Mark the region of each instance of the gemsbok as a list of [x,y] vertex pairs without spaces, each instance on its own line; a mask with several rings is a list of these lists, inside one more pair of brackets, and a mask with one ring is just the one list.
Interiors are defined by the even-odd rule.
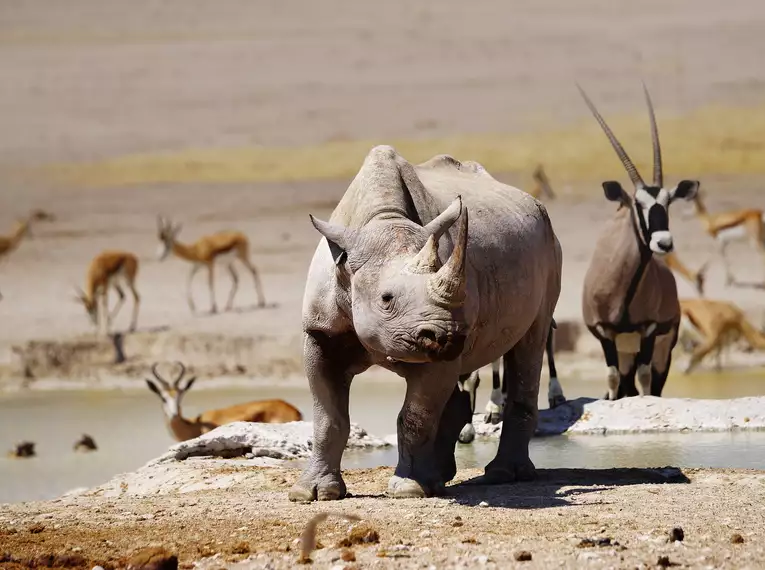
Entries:
[[258,271],[249,259],[249,241],[243,233],[236,231],[226,231],[204,236],[192,244],[183,244],[176,240],[181,228],[181,224],[174,225],[171,221],[160,215],[158,219],[158,237],[160,242],[158,257],[160,261],[164,260],[171,252],[180,258],[192,263],[192,268],[187,281],[187,301],[192,312],[196,311],[192,293],[192,280],[201,267],[206,267],[208,272],[208,282],[211,304],[211,313],[217,313],[217,307],[214,289],[214,269],[216,263],[225,263],[232,278],[232,286],[224,311],[232,310],[234,298],[237,292],[239,279],[234,264],[238,260],[248,269],[254,280],[259,307],[265,306],[265,299]]
[[699,188],[699,181],[683,180],[673,188],[664,188],[662,161],[658,130],[650,95],[644,85],[644,92],[649,116],[653,150],[653,183],[646,184],[626,152],[582,88],[577,85],[585,102],[607,137],[634,185],[633,193],[626,192],[618,181],[607,181],[602,184],[606,198],[620,205],[595,244],[595,250],[585,277],[583,295],[583,317],[589,330],[601,343],[607,366],[608,399],[639,395],[634,381],[636,373],[642,394],[660,396],[670,369],[672,350],[677,341],[680,318],[680,307],[675,279],[670,269],[654,257],[672,253],[674,246],[672,235],[669,230],[669,206],[676,199],[692,200]]
[[[85,291],[77,287],[75,300],[84,306],[93,324],[101,331],[108,335],[113,320],[123,305],[126,296],[123,286],[130,290],[133,298],[133,309],[129,331],[136,331],[140,301],[140,297],[136,289],[135,284],[138,268],[138,258],[130,252],[115,250],[106,250],[94,257],[90,264],[86,276]],[[117,304],[110,313],[108,306],[108,292],[110,288],[114,289],[118,296]]]
[[538,164],[531,175],[534,183],[531,190],[529,193],[536,198],[540,198],[544,197],[550,199],[555,199],[556,196],[553,190],[547,175],[542,164]]
[[707,355],[716,350],[717,368],[721,369],[721,351],[729,344],[743,338],[751,349],[765,350],[765,335],[747,320],[741,309],[731,302],[705,299],[680,299],[681,314],[695,333],[696,341],[689,361],[684,371],[686,375],[697,366]]
[[197,377],[185,378],[186,368],[181,362],[176,362],[181,370],[171,384],[161,377],[158,371],[158,363],[153,364],[151,369],[154,379],[146,378],[147,386],[161,399],[169,430],[176,440],[183,441],[197,437],[222,425],[234,422],[284,423],[303,420],[299,410],[284,400],[277,399],[254,401],[224,408],[205,411],[193,419],[184,418],[181,411],[181,400],[194,383]]
[[[492,362],[492,391],[485,409],[486,414],[483,421],[495,425],[502,421],[503,412],[508,393],[508,376],[512,370],[505,362],[505,358],[503,357]],[[567,402],[558,378],[554,358],[554,331],[556,325],[553,319],[546,343],[546,352],[549,372],[548,389],[548,405],[552,409]],[[471,421],[464,426],[459,436],[459,442],[464,443],[471,443],[475,438],[475,429],[472,423],[472,419],[475,412],[477,390],[480,384],[479,370],[475,370],[471,374],[459,376],[458,385],[460,392],[466,393],[470,401]]]
[[727,255],[727,248],[731,243],[739,241],[747,242],[761,254],[765,257],[765,217],[762,209],[750,208],[726,211],[710,214],[704,203],[700,193],[694,197],[695,212],[705,230],[717,243],[726,270],[726,285],[734,285],[735,281]]

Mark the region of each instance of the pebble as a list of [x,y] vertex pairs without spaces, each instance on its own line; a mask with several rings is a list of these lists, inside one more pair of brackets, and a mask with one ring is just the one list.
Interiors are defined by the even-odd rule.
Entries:
[[485,501],[481,501],[478,505],[480,507],[488,507],[489,505],[489,503]]
[[514,553],[514,559],[517,561],[531,561],[532,559],[532,554],[528,551],[522,550]]
[[730,541],[733,544],[741,544],[745,542],[745,541],[743,537],[740,533],[735,533],[731,536]]
[[476,560],[479,564],[484,565],[488,563],[489,557],[486,555],[480,555],[476,557]]
[[422,538],[427,538],[432,536],[432,533],[428,530],[423,530],[420,534],[419,536]]
[[105,569],[101,566],[96,566],[91,570],[103,570]]
[[657,563],[658,566],[664,568],[671,566],[672,564],[670,561],[668,556],[659,556]]
[[676,542],[674,541],[682,542],[684,539],[684,530],[680,527],[674,527],[669,533],[669,542]]

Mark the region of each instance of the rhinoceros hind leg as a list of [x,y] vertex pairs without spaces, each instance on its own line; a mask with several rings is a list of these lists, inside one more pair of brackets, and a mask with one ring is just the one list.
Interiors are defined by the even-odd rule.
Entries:
[[508,376],[507,397],[503,412],[503,423],[497,455],[486,467],[484,477],[478,482],[488,484],[506,483],[533,479],[535,475],[535,468],[529,457],[529,444],[536,428],[538,413],[538,400],[542,362],[552,314],[539,316],[519,342],[504,355],[504,370]]

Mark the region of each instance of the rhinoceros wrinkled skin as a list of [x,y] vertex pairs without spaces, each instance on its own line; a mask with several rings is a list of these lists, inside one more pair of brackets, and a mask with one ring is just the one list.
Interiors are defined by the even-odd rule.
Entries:
[[456,473],[454,450],[460,431],[470,417],[470,402],[457,388],[458,378],[507,354],[512,371],[498,453],[485,469],[484,484],[530,479],[535,471],[527,450],[536,425],[538,392],[543,354],[561,283],[562,253],[544,206],[525,192],[496,181],[476,162],[461,163],[445,154],[413,167],[389,145],[373,147],[328,222],[310,218],[322,236],[309,268],[303,304],[304,362],[314,401],[314,437],[311,461],[288,495],[294,501],[343,499],[347,491],[339,466],[349,431],[349,389],[353,377],[375,364],[405,377],[408,389],[397,422],[399,459],[387,493],[395,498],[439,495]]

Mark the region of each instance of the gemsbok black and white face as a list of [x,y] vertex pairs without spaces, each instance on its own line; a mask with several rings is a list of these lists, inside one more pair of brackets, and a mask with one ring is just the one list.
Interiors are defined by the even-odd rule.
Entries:
[[634,218],[637,223],[640,240],[655,254],[664,255],[673,251],[674,243],[669,227],[669,206],[676,199],[692,200],[698,192],[699,182],[692,180],[683,180],[673,188],[664,188],[661,150],[653,106],[648,92],[644,85],[644,91],[649,112],[653,147],[654,177],[652,185],[645,183],[631,160],[611,130],[581,87],[579,89],[586,103],[608,138],[626,170],[634,186],[634,191],[630,194],[616,181],[607,181],[602,184],[606,198],[632,209]]

